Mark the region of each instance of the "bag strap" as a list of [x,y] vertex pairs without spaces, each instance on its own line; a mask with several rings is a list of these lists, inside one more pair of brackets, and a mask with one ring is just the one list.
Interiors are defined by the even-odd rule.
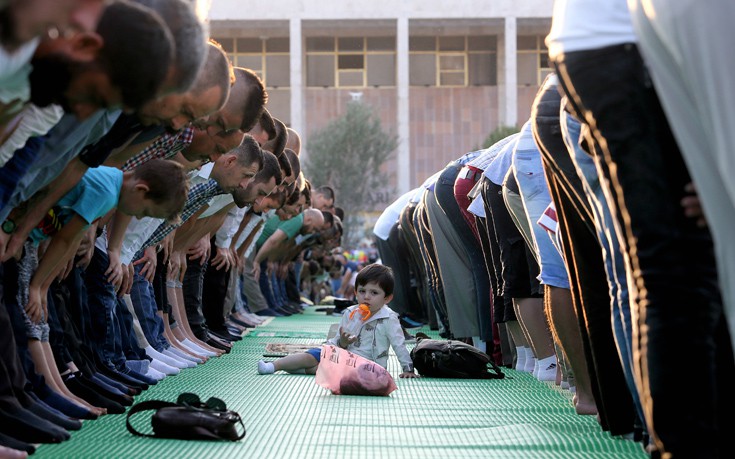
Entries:
[[158,436],[154,434],[145,434],[138,431],[130,424],[130,417],[134,414],[144,411],[152,410],[156,410],[167,407],[172,407],[181,406],[174,403],[156,400],[147,401],[141,402],[130,408],[127,414],[126,422],[126,426],[129,432],[135,435],[154,438]]
[[502,372],[501,368],[497,365],[491,360],[487,363],[492,367],[488,369],[487,370],[487,379],[504,379],[506,375]]
[[[169,402],[156,400],[147,401],[141,402],[131,407],[127,414],[126,421],[126,426],[129,432],[134,435],[146,437],[157,438],[157,434],[145,434],[138,431],[131,425],[130,420],[131,416],[142,411],[155,410],[168,407],[184,407],[185,405]],[[245,437],[246,431],[243,421],[239,414],[240,413],[232,412],[237,416],[237,420],[242,428],[242,431],[234,441],[238,441]],[[206,411],[206,410],[200,408],[199,410]]]

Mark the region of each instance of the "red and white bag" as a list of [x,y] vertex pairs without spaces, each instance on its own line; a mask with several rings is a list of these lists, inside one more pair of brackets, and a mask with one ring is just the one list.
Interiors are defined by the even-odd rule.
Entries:
[[316,374],[315,380],[317,384],[329,390],[336,395],[365,395],[386,396],[398,388],[394,380],[388,371],[380,365],[363,357],[332,345],[323,345],[320,362]]

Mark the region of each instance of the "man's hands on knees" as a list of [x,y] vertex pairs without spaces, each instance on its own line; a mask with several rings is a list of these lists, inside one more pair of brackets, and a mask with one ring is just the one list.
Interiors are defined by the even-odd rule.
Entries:
[[133,263],[134,266],[141,265],[143,266],[140,271],[140,275],[144,277],[149,283],[152,282],[153,278],[155,274],[157,263],[157,256],[154,247],[149,247],[144,250],[143,256],[138,260]]
[[211,247],[210,244],[209,235],[205,235],[190,248],[187,253],[189,254],[189,260],[200,260],[200,265],[202,265],[209,259]]
[[41,320],[43,309],[41,298],[41,287],[31,284],[29,287],[29,291],[28,302],[24,309],[26,313],[33,323],[37,323]]
[[217,247],[216,251],[216,255],[211,259],[211,265],[217,270],[223,269],[227,272],[231,268],[234,262],[232,255],[230,250],[226,248],[221,248]]

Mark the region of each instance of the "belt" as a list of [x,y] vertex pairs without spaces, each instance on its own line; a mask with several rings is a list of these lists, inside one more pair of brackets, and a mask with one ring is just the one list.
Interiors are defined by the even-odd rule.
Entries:
[[462,170],[459,171],[458,178],[461,179],[468,179],[474,181],[472,182],[476,182],[483,176],[483,171],[474,167],[468,166],[464,166]]

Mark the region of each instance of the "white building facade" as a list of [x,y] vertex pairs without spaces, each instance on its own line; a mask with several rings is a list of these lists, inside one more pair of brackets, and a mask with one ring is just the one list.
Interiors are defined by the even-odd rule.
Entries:
[[279,0],[268,2],[237,0],[213,0],[209,14],[211,35],[222,44],[236,65],[253,69],[263,78],[270,96],[268,107],[272,114],[300,133],[307,147],[309,134],[340,114],[348,100],[359,98],[374,107],[385,127],[399,135],[399,146],[392,163],[385,166],[393,175],[390,188],[377,201],[389,200],[416,186],[451,160],[477,147],[496,127],[521,125],[530,114],[530,103],[545,75],[550,71],[543,39],[550,27],[553,0],[370,0]]

